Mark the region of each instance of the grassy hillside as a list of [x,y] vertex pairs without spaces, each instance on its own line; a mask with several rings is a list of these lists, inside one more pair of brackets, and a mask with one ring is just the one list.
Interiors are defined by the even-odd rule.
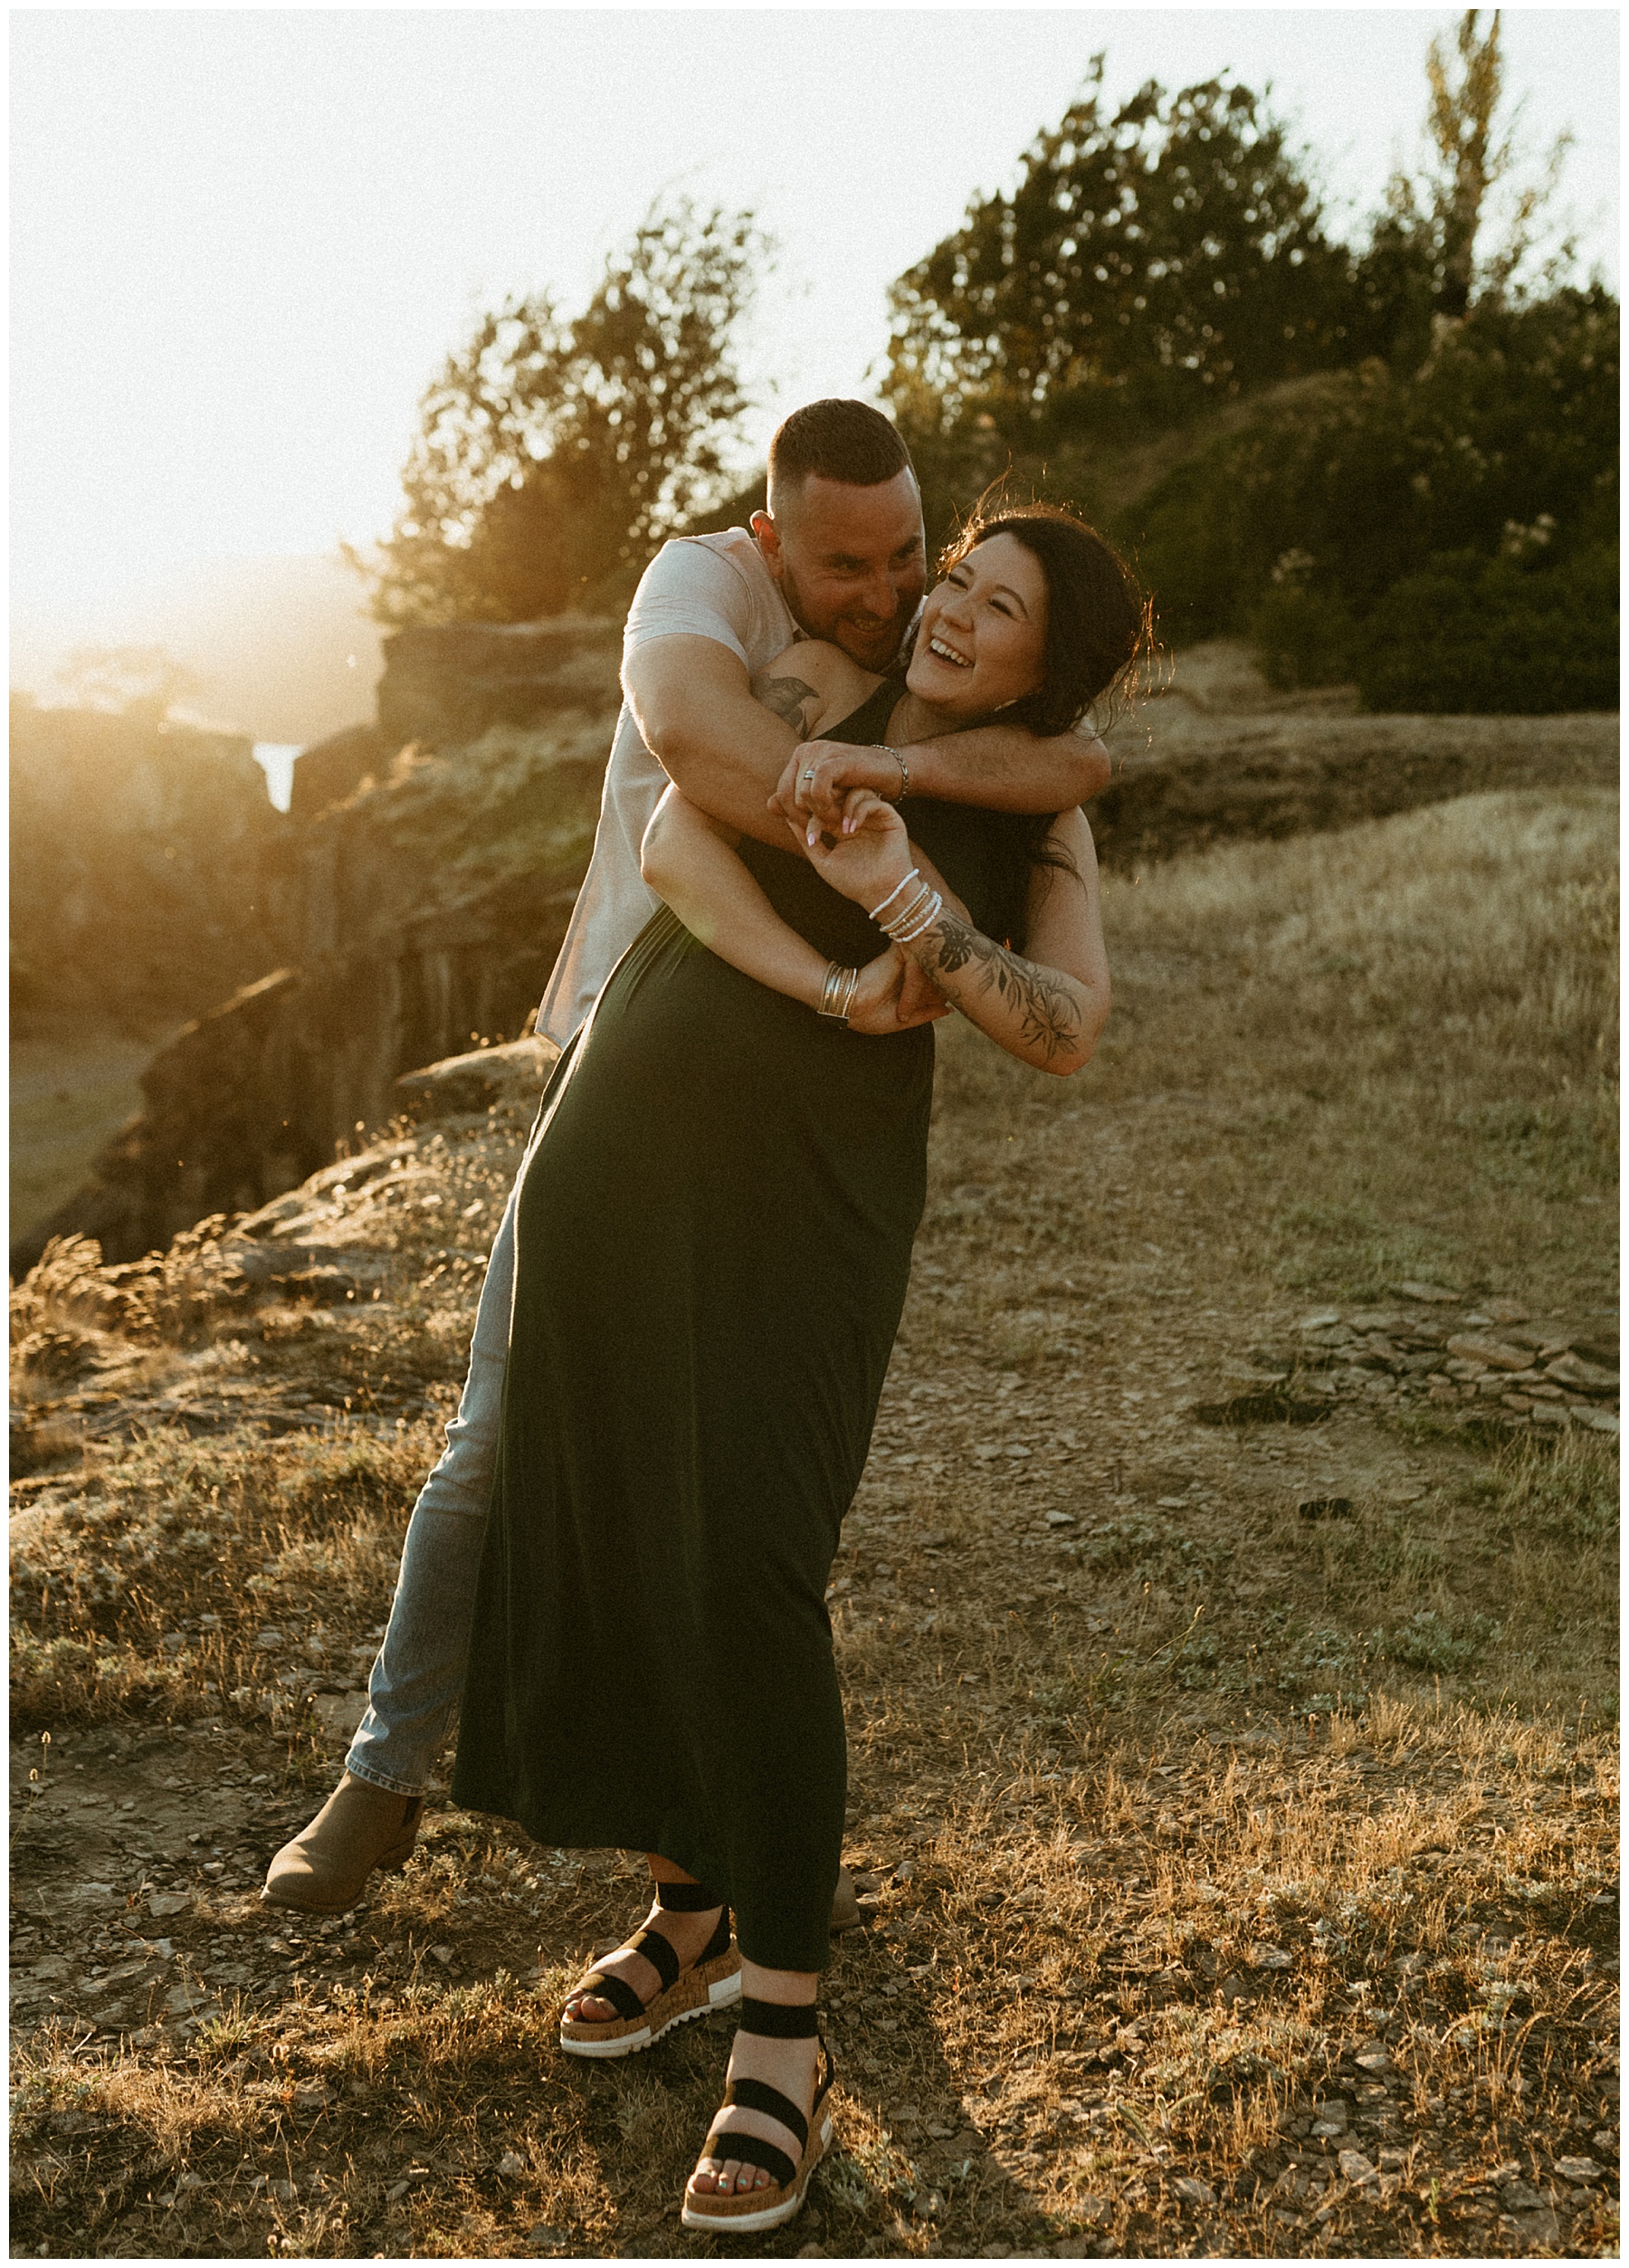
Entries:
[[[824,1996],[841,2076],[837,2150],[776,2254],[1609,2255],[1616,2251],[1616,1475],[1613,1224],[1613,799],[1583,790],[1471,797],[1325,835],[1223,846],[1105,886],[1117,1008],[1098,1062],[1075,1082],[1043,1081],[955,1025],[943,1034],[929,1210],[871,1463],[834,1572],[832,1605],[852,1739],[848,1863],[864,1875],[871,1924],[840,1947]],[[551,2042],[562,1992],[640,1903],[631,1862],[539,1850],[500,1824],[435,1806],[419,1856],[356,1914],[307,1929],[257,1904],[264,1861],[333,1777],[388,1604],[402,1524],[454,1395],[484,1244],[525,1132],[525,1107],[399,1129],[281,1205],[281,1282],[253,1293],[205,1238],[115,1285],[65,1253],[21,1291],[14,1780],[15,2241],[59,2253],[683,2256],[679,2190],[719,2090],[729,2032],[694,2026],[629,2070],[570,2067]],[[1598,1384],[1556,1386],[1544,1367],[1565,1344]],[[1451,1339],[1516,1345],[1502,1367],[1454,1354]]]

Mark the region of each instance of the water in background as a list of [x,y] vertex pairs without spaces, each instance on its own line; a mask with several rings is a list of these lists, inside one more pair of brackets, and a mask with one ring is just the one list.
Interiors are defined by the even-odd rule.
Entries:
[[277,810],[287,811],[291,804],[294,760],[301,751],[301,744],[255,743],[252,753],[266,773],[271,800]]

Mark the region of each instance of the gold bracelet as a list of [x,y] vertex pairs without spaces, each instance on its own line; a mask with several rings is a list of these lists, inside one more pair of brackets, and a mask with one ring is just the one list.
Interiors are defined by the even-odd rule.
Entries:
[[817,1012],[820,1015],[846,1023],[857,988],[860,973],[857,967],[846,967],[832,959],[828,964]]

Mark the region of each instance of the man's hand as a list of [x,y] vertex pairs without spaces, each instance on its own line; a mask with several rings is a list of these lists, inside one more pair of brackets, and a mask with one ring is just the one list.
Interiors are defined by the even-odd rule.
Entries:
[[901,1029],[940,1018],[952,1013],[951,1005],[913,957],[904,952],[901,948],[892,947],[905,966],[897,1007],[897,1021]]
[[854,789],[865,788],[885,801],[897,801],[903,783],[900,764],[888,748],[815,740],[799,745],[786,767],[768,805],[795,825],[814,816],[826,828],[835,831],[843,819],[846,796]]
[[951,1012],[948,1000],[925,977],[915,961],[897,946],[889,945],[881,956],[862,968],[848,1018],[850,1028],[869,1035],[884,1035],[938,1019]]

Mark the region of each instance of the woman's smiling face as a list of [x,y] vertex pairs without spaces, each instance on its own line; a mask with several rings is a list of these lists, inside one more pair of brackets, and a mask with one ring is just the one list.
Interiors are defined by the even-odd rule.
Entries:
[[1047,587],[1043,570],[1034,554],[1015,537],[1002,532],[974,547],[928,596],[907,679],[910,691],[940,712],[969,717],[987,715],[1035,690],[1041,681],[1047,618]]

